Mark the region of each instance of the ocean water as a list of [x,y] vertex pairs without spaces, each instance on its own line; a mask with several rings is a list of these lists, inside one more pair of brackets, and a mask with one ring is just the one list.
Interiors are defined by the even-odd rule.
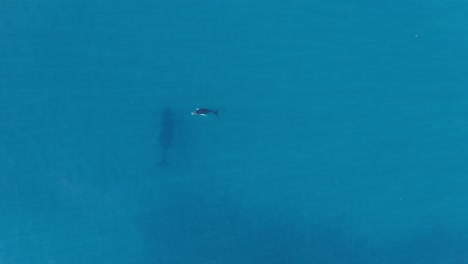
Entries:
[[[468,93],[466,1],[348,1],[340,0],[322,1],[170,0],[102,1],[80,0],[59,1],[3,0],[0,9],[0,263],[160,263],[314,263],[449,264],[468,263],[468,195]],[[220,118],[189,115],[197,106],[220,110]]]

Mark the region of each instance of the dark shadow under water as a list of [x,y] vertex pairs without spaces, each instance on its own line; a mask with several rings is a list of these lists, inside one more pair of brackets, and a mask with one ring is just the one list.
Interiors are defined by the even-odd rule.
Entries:
[[169,165],[168,158],[168,150],[172,147],[174,139],[174,130],[175,122],[174,117],[173,110],[169,108],[166,108],[162,111],[161,116],[160,131],[159,138],[159,142],[161,150],[161,156],[159,161],[157,164],[158,167],[166,167]]

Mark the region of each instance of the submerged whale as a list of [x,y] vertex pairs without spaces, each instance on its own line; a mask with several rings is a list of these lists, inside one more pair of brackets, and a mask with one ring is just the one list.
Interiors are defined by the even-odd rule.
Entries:
[[164,167],[168,165],[167,157],[168,153],[168,149],[172,146],[173,142],[174,134],[174,118],[172,110],[169,108],[165,108],[161,114],[161,121],[160,128],[159,141],[161,149],[161,157],[158,166]]

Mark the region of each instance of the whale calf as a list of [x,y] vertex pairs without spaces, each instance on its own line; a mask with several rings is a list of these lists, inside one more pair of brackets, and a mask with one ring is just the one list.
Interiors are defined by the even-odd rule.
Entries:
[[197,115],[206,116],[211,113],[218,117],[219,110],[212,110],[204,108],[197,108],[190,114],[193,115]]

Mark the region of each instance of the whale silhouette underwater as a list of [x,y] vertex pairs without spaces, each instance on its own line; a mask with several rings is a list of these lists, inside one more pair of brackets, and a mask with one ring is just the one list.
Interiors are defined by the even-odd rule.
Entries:
[[173,144],[174,138],[174,129],[175,125],[174,114],[170,108],[166,108],[162,111],[161,116],[160,131],[159,138],[159,142],[161,149],[161,157],[157,167],[166,167],[169,165],[168,158],[168,151]]

